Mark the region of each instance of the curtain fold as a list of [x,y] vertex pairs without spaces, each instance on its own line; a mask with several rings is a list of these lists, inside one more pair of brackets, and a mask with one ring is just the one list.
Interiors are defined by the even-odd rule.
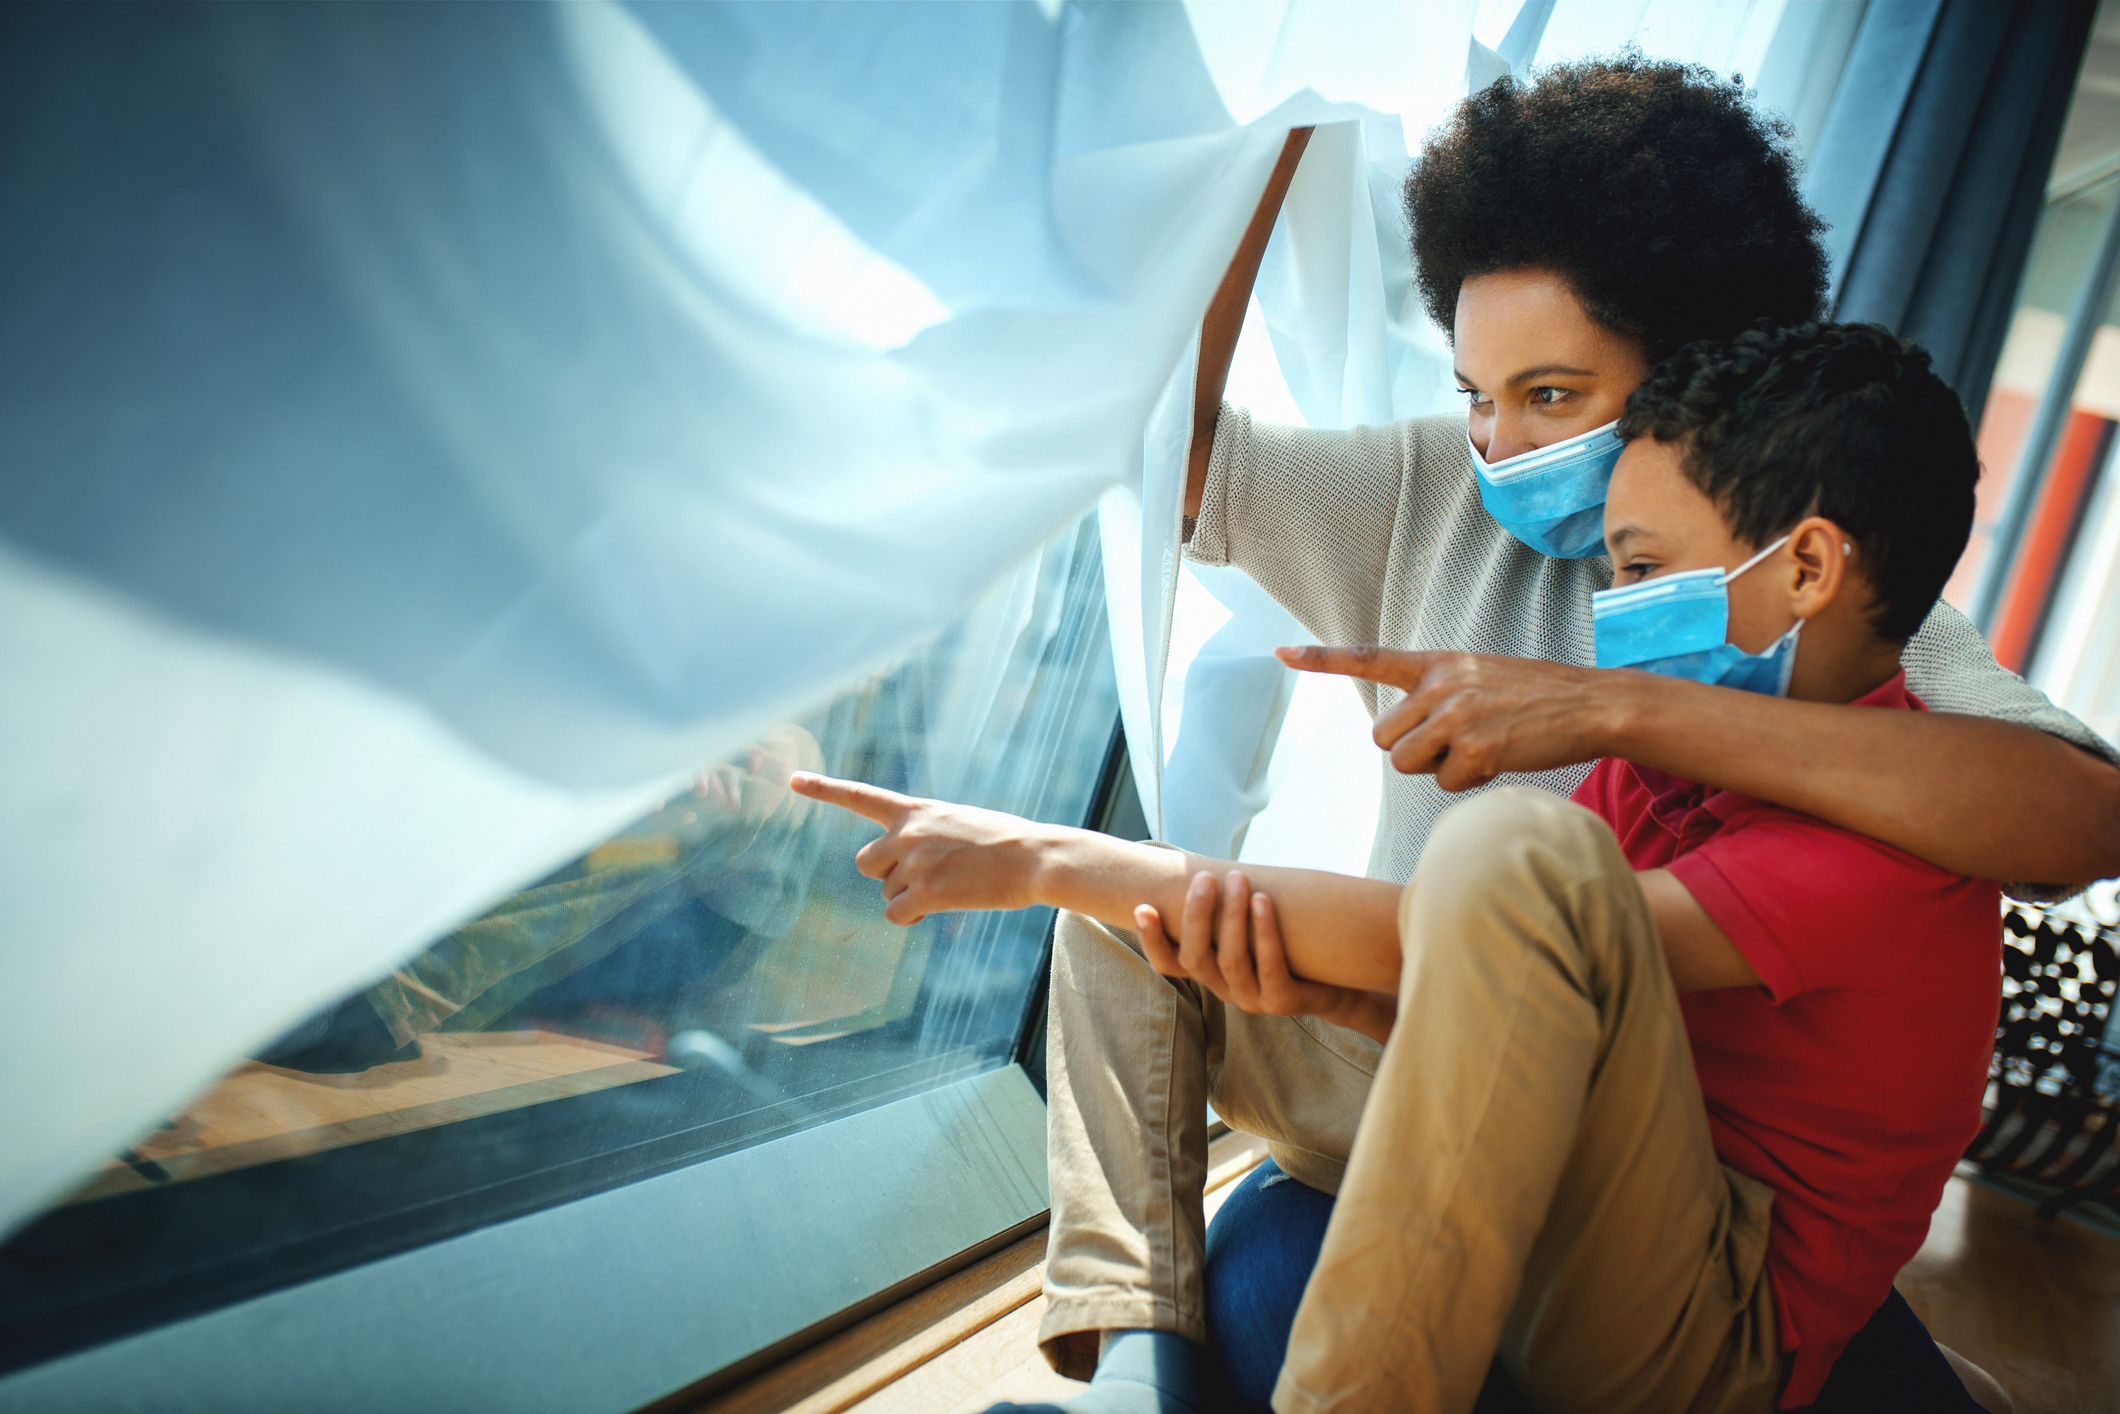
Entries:
[[1980,416],[2008,327],[2079,69],[2096,15],[2096,5],[2085,3],[2017,6],[1983,99],[1982,111],[1910,303],[1902,334],[1929,347],[1972,416]]
[[1834,161],[1818,170],[1812,199],[1837,228],[1827,237],[1835,258],[1835,318],[1882,324],[1930,348],[1940,371],[1976,417],[1983,402],[2038,213],[2037,194],[2052,163],[2071,86],[2097,7],[2088,0],[1943,0],[1923,31],[1915,4],[1871,7],[1850,64],[1886,92],[1906,92],[1904,107],[1894,116],[1883,104],[1862,110],[1852,89],[1828,126]]
[[1866,6],[1815,146],[1807,153],[1802,182],[1803,195],[1828,225],[1824,240],[1829,260],[1829,307],[1836,305],[1868,213],[1945,0],[1895,0]]
[[1769,46],[1754,71],[1744,71],[1756,86],[1761,105],[1782,115],[1792,127],[1797,151],[1807,156],[1815,150],[1870,0],[1789,0],[1779,18]]

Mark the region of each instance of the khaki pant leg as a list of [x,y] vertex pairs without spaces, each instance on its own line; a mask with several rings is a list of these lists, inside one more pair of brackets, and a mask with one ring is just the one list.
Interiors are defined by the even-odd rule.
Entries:
[[1205,1111],[1210,1100],[1229,1123],[1264,1138],[1288,1172],[1327,1191],[1337,1188],[1380,1048],[1364,1037],[1308,1019],[1251,1016],[1226,1008],[1195,984],[1164,978],[1147,965],[1134,935],[1064,911],[1056,922],[1048,1026],[1049,1176],[1052,1210],[1045,1284],[1048,1306],[1038,1334],[1048,1361],[1063,1373],[1087,1379],[1089,1362],[1072,1356],[1061,1338],[1076,1331],[1154,1327],[1205,1340],[1203,1195],[1207,1148]]
[[1221,1005],[1210,996],[1207,1000],[1222,1034],[1222,1046],[1212,1053],[1210,1100],[1218,1115],[1235,1129],[1265,1140],[1271,1155],[1287,1175],[1321,1192],[1338,1193],[1383,1048],[1369,1037],[1307,1017],[1259,1016]]
[[1439,821],[1401,906],[1402,1002],[1317,1267],[1301,1304],[1273,1407],[1280,1411],[1469,1411],[1496,1350],[1536,1406],[1548,1411],[1768,1411],[1780,1377],[1773,1308],[1762,1266],[1771,1194],[1717,1163],[1679,1007],[1646,904],[1609,829],[1589,812],[1533,789],[1494,792],[1456,807]]

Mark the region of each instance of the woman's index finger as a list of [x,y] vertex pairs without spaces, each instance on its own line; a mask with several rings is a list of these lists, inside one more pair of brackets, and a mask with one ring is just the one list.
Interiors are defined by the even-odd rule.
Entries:
[[1419,652],[1384,649],[1375,645],[1333,647],[1309,645],[1275,648],[1275,654],[1283,664],[1301,671],[1341,675],[1404,688],[1414,686],[1425,673],[1427,655]]
[[1303,671],[1366,678],[1372,677],[1382,650],[1374,646],[1330,647],[1318,645],[1295,646],[1274,649],[1276,655],[1285,665]]
[[789,776],[789,786],[795,793],[849,810],[887,828],[897,825],[913,802],[911,798],[865,783],[829,777],[810,772],[795,772]]

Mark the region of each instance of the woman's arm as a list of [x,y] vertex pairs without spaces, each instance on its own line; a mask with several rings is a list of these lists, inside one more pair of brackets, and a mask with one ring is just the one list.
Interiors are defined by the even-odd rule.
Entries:
[[1189,449],[1184,514],[1193,518],[1199,514],[1223,392],[1265,248],[1312,129],[1306,127],[1291,130],[1248,227],[1203,320],[1193,408],[1193,425]]
[[[1042,904],[1081,913],[1117,928],[1134,929],[1137,907],[1146,903],[1166,919],[1183,919],[1188,891],[1201,873],[1220,874],[1235,866],[1163,847],[1132,843],[1099,833],[1040,823],[992,811],[914,798],[855,782],[802,773],[790,777],[790,788],[804,796],[849,809],[884,827],[884,834],[858,851],[855,862],[864,875],[880,880],[889,921],[909,925],[934,912],[1019,908]],[[1396,917],[1400,888],[1390,883],[1309,870],[1250,866],[1250,877],[1278,903],[1289,967],[1312,981],[1368,990],[1395,990],[1400,969]],[[1183,951],[1212,947],[1211,930],[1177,935]]]
[[1401,504],[1422,475],[1461,477],[1465,460],[1463,419],[1446,417],[1341,429],[1262,425],[1220,401],[1256,276],[1310,133],[1291,131],[1249,225],[1203,320],[1185,477],[1186,558],[1198,565],[1237,568],[1254,581],[1321,642],[1352,642],[1377,637]]
[[1976,716],[1802,703],[1648,676],[1646,682],[1609,685],[1602,691],[1608,754],[1799,810],[1904,850],[1939,867],[1970,877],[2023,882],[2032,893],[2060,895],[2120,871],[2120,770],[2077,747],[2037,729]]
[[1377,720],[1374,736],[1401,772],[1434,774],[1444,790],[1464,790],[1506,772],[1542,770],[1611,756],[1798,810],[1884,842],[1947,870],[1976,878],[2033,882],[2055,892],[2120,873],[2120,768],[2041,731],[1980,717],[1798,702],[1626,670],[1599,670],[1485,655],[1307,648],[1281,650],[1282,660],[1297,668],[1341,673],[1400,688],[1407,696]]

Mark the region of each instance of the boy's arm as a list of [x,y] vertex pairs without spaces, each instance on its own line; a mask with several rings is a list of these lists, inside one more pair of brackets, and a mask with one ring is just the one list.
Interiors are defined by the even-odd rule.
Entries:
[[1135,923],[1144,956],[1161,975],[1192,979],[1229,1005],[1249,1013],[1273,1015],[1314,1015],[1386,1043],[1396,1019],[1398,992],[1322,984],[1289,972],[1272,898],[1266,893],[1253,891],[1245,874],[1233,870],[1222,881],[1205,872],[1196,876],[1186,897],[1182,925],[1185,945],[1175,947],[1167,936],[1158,910],[1144,903],[1136,908]]
[[[855,862],[862,873],[881,882],[888,920],[907,925],[939,911],[1016,909],[1040,904],[1071,910],[1125,930],[1136,927],[1136,907],[1147,903],[1164,919],[1183,919],[1188,888],[1202,871],[1225,872],[1231,863],[980,809],[909,797],[879,788],[804,772],[790,776],[790,788],[801,795],[852,810],[884,828],[885,833],[859,850]],[[1367,990],[1396,990],[1400,967],[1396,915],[1400,888],[1390,883],[1315,871],[1261,866],[1250,873],[1278,904],[1289,967],[1311,981]],[[1179,936],[1180,950],[1199,960],[1213,942],[1211,935]]]
[[[1168,943],[1157,909],[1143,904],[1137,911],[1136,926],[1151,964],[1164,975],[1192,978],[1241,1011],[1268,1014],[1312,1014],[1386,1041],[1396,1014],[1396,996],[1344,986],[1322,986],[1289,968],[1275,901],[1242,872],[1230,872],[1217,892],[1213,877],[1202,874],[1185,900],[1182,925],[1185,937],[1201,940],[1189,948]],[[1684,885],[1666,869],[1636,872],[1677,991],[1681,993],[1761,984],[1756,971]]]
[[1679,993],[1762,984],[1756,970],[1679,879],[1666,869],[1637,872],[1636,877],[1655,921],[1667,965]]
[[[1374,994],[1396,995],[1401,961],[1397,917],[1401,888],[1388,882],[1300,869],[1253,865],[1239,872],[1228,862],[990,811],[909,797],[868,785],[802,772],[790,777],[790,788],[800,795],[847,808],[885,828],[855,856],[860,872],[881,882],[889,921],[910,925],[935,912],[1053,906],[1140,932],[1149,961],[1165,974],[1191,977],[1231,1004],[1255,1012],[1316,1014],[1382,1038],[1389,1028],[1390,1004]],[[1679,991],[1758,984],[1758,976],[1722,931],[1668,870],[1638,874]]]

